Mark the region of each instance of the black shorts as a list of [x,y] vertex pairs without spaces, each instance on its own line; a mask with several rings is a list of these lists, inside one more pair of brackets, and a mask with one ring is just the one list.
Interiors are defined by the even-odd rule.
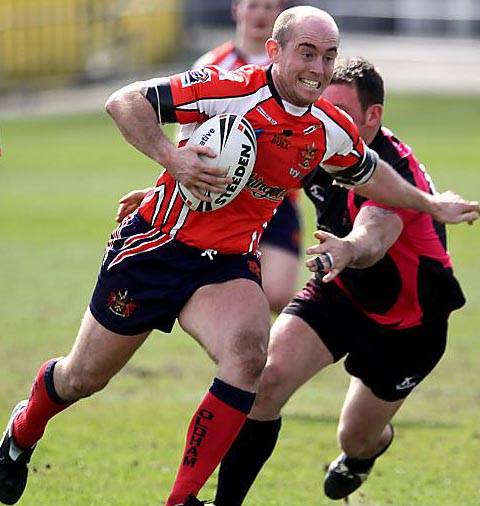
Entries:
[[344,366],[351,375],[359,378],[378,397],[386,401],[395,401],[405,398],[433,369],[445,352],[448,324],[446,315],[426,318],[421,325],[407,329],[395,330],[380,325],[363,315],[334,283],[324,284],[313,277],[282,312],[300,317],[316,332],[332,354],[336,362],[346,356]]
[[253,254],[223,255],[210,250],[200,250],[181,243],[153,228],[136,214],[128,218],[113,232],[106,249],[104,259],[90,303],[90,309],[96,320],[109,330],[122,335],[134,335],[155,329],[170,332],[181,310],[197,289],[203,286],[241,278],[253,280],[261,286],[261,274],[259,259]]
[[297,206],[287,196],[279,206],[271,220],[268,224],[262,236],[260,243],[260,250],[262,245],[271,245],[292,253],[298,256],[300,255],[301,224],[298,212]]

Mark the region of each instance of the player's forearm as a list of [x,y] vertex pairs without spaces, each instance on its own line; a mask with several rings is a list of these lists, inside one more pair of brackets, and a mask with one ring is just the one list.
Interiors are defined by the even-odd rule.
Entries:
[[355,192],[363,196],[382,204],[400,208],[407,208],[429,213],[434,214],[436,210],[436,205],[429,194],[418,189],[406,181],[385,162],[381,159],[372,177],[366,184],[360,185],[354,188]]
[[382,259],[401,234],[403,227],[402,221],[398,215],[390,210],[375,206],[366,206],[361,209],[354,222],[352,230],[344,239],[350,244],[351,252],[351,260],[348,267],[359,268],[365,268],[373,265]]
[[150,104],[140,92],[137,85],[131,85],[117,91],[107,100],[106,107],[107,112],[112,118],[126,140],[137,149],[161,165],[168,166],[174,152],[176,148],[159,127],[157,123],[157,119],[154,111]]
[[351,259],[348,264],[348,267],[360,269],[372,266],[380,260],[386,254],[386,249],[382,247],[379,241],[373,240],[368,235],[365,229],[361,228],[352,231],[349,235],[344,238],[344,241],[348,243],[350,249]]

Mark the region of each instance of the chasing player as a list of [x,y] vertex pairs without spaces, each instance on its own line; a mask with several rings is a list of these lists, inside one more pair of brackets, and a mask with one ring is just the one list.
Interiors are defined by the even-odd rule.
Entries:
[[[445,351],[449,313],[465,304],[463,294],[453,274],[451,260],[446,249],[445,228],[425,213],[388,208],[336,185],[321,170],[304,181],[305,190],[316,207],[319,245],[307,249],[308,253],[318,255],[306,263],[315,275],[285,309],[272,327],[267,363],[251,416],[223,461],[220,470],[216,506],[239,506],[264,463],[273,451],[280,427],[280,410],[294,392],[325,367],[345,357],[345,367],[352,377],[339,420],[338,437],[342,453],[329,467],[324,484],[325,494],[332,499],[345,498],[365,481],[378,457],[387,450],[394,436],[390,421],[410,393],[434,368]],[[408,182],[425,191],[434,192],[431,180],[408,146],[381,124],[384,105],[384,87],[382,78],[369,62],[361,58],[352,58],[337,64],[331,84],[322,96],[345,111],[353,118],[363,139]]]

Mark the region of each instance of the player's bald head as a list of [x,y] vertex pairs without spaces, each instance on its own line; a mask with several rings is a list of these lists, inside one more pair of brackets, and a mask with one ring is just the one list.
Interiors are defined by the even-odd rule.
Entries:
[[276,40],[283,49],[291,38],[292,31],[296,28],[300,29],[307,23],[315,23],[320,31],[324,31],[329,35],[339,38],[339,31],[335,21],[331,15],[322,9],[310,6],[297,6],[285,10],[278,16],[273,27],[272,38]]

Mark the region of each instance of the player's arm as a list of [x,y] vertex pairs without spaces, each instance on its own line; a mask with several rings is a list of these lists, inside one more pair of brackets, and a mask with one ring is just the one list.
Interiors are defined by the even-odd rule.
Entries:
[[227,183],[225,177],[226,172],[223,168],[211,167],[202,161],[199,155],[216,157],[211,149],[203,146],[186,146],[178,148],[171,142],[159,126],[157,116],[154,109],[141,91],[146,87],[146,82],[136,82],[117,91],[107,100],[106,109],[115,122],[125,139],[138,150],[162,166],[177,180],[183,183],[198,198],[202,200],[211,200],[203,195],[205,190],[220,193],[224,191]]
[[317,231],[314,235],[319,241],[318,245],[307,248],[307,254],[317,256],[307,260],[306,264],[310,271],[315,272],[322,270],[327,274],[321,280],[328,282],[335,278],[345,267],[357,268],[361,269],[372,266],[382,258],[399,237],[403,228],[403,223],[400,217],[393,211],[374,206],[366,206],[361,208],[354,222],[351,232],[342,239],[332,234],[322,231]]
[[450,191],[432,195],[417,188],[405,180],[383,160],[379,160],[369,180],[364,183],[354,187],[355,192],[371,200],[394,207],[407,208],[429,213],[438,221],[444,223],[451,223],[472,222],[478,219],[480,215],[480,206],[478,202],[469,202]]

